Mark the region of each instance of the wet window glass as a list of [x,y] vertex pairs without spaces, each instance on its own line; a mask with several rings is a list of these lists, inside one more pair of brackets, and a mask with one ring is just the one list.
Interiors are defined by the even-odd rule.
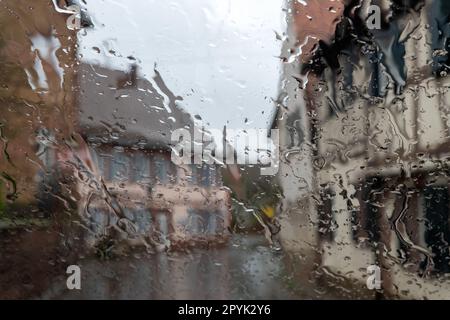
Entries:
[[450,74],[450,3],[444,0],[194,0],[190,1],[74,0],[0,0],[0,299],[450,299]]

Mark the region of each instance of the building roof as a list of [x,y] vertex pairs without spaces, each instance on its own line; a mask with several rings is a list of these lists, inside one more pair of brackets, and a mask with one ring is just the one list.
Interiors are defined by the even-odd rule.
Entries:
[[81,64],[78,73],[80,90],[78,101],[80,115],[79,120],[79,127],[82,135],[90,142],[98,142],[124,146],[157,149],[167,149],[170,144],[172,130],[180,128],[186,128],[192,132],[194,126],[193,120],[190,115],[177,106],[176,100],[182,100],[181,96],[177,98],[165,85],[160,73],[156,69],[153,81],[157,88],[149,81],[138,76],[138,69],[131,64],[129,73],[113,70],[101,66],[88,64]]

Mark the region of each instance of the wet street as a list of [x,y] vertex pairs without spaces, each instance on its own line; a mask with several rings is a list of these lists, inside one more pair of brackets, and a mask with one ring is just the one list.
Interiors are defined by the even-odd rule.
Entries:
[[283,253],[271,250],[263,236],[259,235],[235,235],[228,245],[220,248],[204,249],[194,249],[188,252],[177,252],[150,254],[144,253],[135,253],[105,261],[95,258],[80,259],[78,263],[82,273],[81,290],[67,290],[66,285],[66,275],[53,279],[49,289],[36,298],[51,299],[57,298],[62,299],[223,299],[293,299],[297,296],[287,288],[284,277],[283,258]]
[[[10,232],[9,237],[5,232],[0,239],[0,282],[2,299],[209,299],[371,299],[371,294],[360,285],[341,281],[342,277],[334,276],[328,272],[313,271],[310,264],[306,263],[310,257],[271,249],[263,234],[234,234],[228,243],[220,247],[216,247],[149,254],[143,251],[136,251],[118,255],[114,258],[103,260],[94,255],[72,254],[63,251],[55,245],[59,242],[56,234],[45,229],[26,232]],[[74,263],[81,268],[81,290],[69,290],[66,285],[67,277],[66,268]]]

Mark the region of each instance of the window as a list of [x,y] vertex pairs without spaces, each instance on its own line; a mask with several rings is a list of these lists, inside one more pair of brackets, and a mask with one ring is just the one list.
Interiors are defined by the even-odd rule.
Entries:
[[145,183],[150,183],[150,158],[146,153],[140,152],[135,152],[132,157],[133,161],[132,180],[136,182]]
[[121,182],[125,182],[129,180],[130,174],[130,160],[128,156],[122,151],[113,151],[112,166],[112,170],[113,180],[116,181]]
[[169,175],[171,174],[170,169],[170,165],[169,167],[168,161],[163,155],[157,154],[153,156],[153,161],[154,172],[156,183],[165,184],[169,183]]
[[440,186],[426,186],[423,193],[424,199],[424,206],[426,221],[426,225],[425,240],[428,246],[431,250],[434,256],[433,260],[435,269],[440,272],[446,273],[450,272],[450,237],[449,214],[449,202],[450,204],[449,190],[447,185]]

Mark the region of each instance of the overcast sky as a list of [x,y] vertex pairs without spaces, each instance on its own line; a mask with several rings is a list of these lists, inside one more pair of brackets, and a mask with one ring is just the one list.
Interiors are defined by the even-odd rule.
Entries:
[[[266,128],[273,111],[272,98],[276,98],[281,70],[280,59],[281,41],[276,39],[275,31],[281,34],[285,30],[282,12],[283,0],[182,0],[172,1],[150,0],[87,0],[87,7],[96,27],[79,33],[81,47],[80,52],[86,62],[102,64],[113,68],[128,69],[130,61],[126,57],[131,55],[137,59],[142,73],[147,79],[151,80],[155,63],[169,88],[184,99],[180,104],[193,115],[197,114],[212,128],[221,128],[225,124],[233,128]],[[107,52],[114,49],[115,55]]]

